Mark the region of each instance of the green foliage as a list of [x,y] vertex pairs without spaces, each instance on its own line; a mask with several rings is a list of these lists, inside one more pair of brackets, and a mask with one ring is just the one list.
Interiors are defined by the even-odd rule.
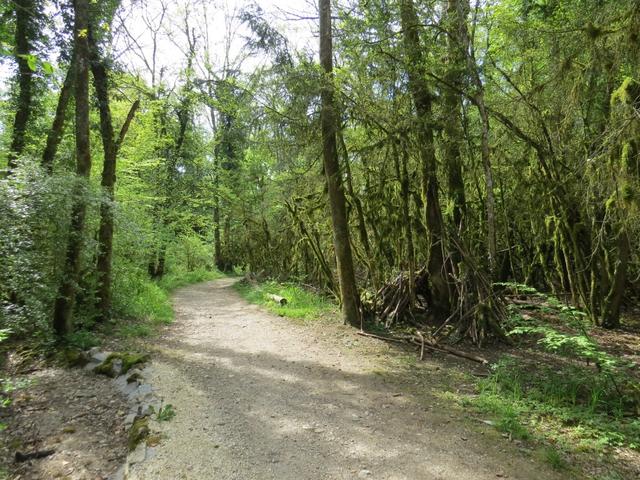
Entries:
[[627,446],[640,449],[640,422],[625,416],[625,399],[606,376],[597,374],[589,370],[573,366],[560,369],[528,365],[506,358],[494,366],[490,377],[479,384],[479,396],[470,400],[478,409],[497,415],[499,427],[521,438],[530,435],[541,438],[550,437],[569,445],[573,444],[582,449],[597,450],[607,446]]
[[566,460],[560,451],[556,448],[552,446],[547,446],[542,449],[543,458],[550,466],[556,470],[564,470],[568,468],[568,464]]
[[[5,408],[10,405],[10,399],[6,397],[6,393],[8,393],[6,390],[8,381],[4,378],[0,378],[0,386],[2,387],[2,391],[0,393],[0,410]],[[9,336],[11,332],[7,329],[0,329],[0,344],[6,340]],[[6,424],[0,421],[0,432],[6,428]]]
[[100,344],[100,340],[94,332],[85,330],[78,330],[66,336],[66,342],[68,346],[77,348],[81,350],[87,350],[91,348]]
[[120,292],[124,298],[117,303],[116,318],[129,319],[135,319],[153,323],[170,323],[173,319],[173,313],[169,299],[167,290],[149,279],[139,277],[132,280],[131,289],[115,290]]
[[[24,159],[21,169],[9,180],[0,181],[0,265],[0,328],[10,328],[14,336],[45,341],[50,337],[50,316],[64,260],[71,198],[65,195],[60,195],[60,191],[73,191],[74,178],[65,173],[48,177],[33,159]],[[90,187],[85,191],[90,207],[96,200],[95,191]]]
[[170,298],[170,294],[174,289],[192,284],[220,278],[224,275],[216,270],[210,271],[201,269],[194,271],[170,272],[157,282],[147,279],[142,275],[131,278],[125,276],[115,289],[118,294],[115,331],[119,337],[147,337],[153,334],[159,326],[170,324],[174,318],[174,314]]
[[158,286],[166,291],[170,291],[183,286],[222,278],[225,275],[216,270],[207,270],[200,268],[199,269],[192,271],[170,272],[166,275],[158,282]]
[[155,330],[153,325],[148,322],[137,320],[132,320],[121,322],[118,326],[116,331],[118,336],[124,338],[140,338],[152,336]]
[[[238,282],[235,286],[236,290],[249,302],[264,306],[273,313],[293,319],[308,321],[316,320],[326,315],[336,312],[336,305],[326,297],[306,289],[294,283],[279,283],[272,280],[257,284],[245,282]],[[281,305],[268,298],[269,293],[283,297],[288,301],[285,305]]]
[[478,394],[463,399],[464,403],[494,416],[496,428],[515,438],[536,440],[546,444],[541,450],[541,458],[555,468],[560,470],[569,468],[562,451],[585,451],[602,453],[614,447],[625,447],[640,449],[640,424],[635,417],[640,405],[640,384],[630,374],[634,366],[624,362],[603,350],[588,333],[588,324],[583,313],[531,288],[522,285],[505,284],[501,286],[531,297],[531,304],[509,305],[508,334],[515,340],[536,341],[535,362],[527,353],[520,358],[504,357],[492,367],[489,377],[478,382]]
[[160,407],[156,414],[156,418],[158,422],[168,421],[172,420],[176,415],[175,410],[171,404],[169,404]]

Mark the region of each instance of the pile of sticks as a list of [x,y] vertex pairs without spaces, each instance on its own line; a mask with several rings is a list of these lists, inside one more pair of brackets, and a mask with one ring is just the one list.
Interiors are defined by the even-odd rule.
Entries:
[[401,272],[391,281],[382,286],[375,294],[373,298],[364,305],[365,311],[384,322],[387,328],[395,323],[414,319],[414,315],[426,312],[428,305],[427,274],[426,269],[423,268],[414,273],[408,272]]
[[[438,322],[438,328],[432,333],[438,344],[446,337],[453,334],[456,340],[468,339],[480,347],[487,337],[492,336],[508,344],[512,343],[500,325],[506,317],[505,299],[501,292],[495,291],[489,278],[483,270],[476,265],[471,255],[464,256],[464,263],[450,267],[449,279],[451,305],[450,316]],[[383,286],[370,299],[363,299],[363,313],[384,323],[385,328],[389,329],[392,325],[402,323],[414,326],[418,329],[424,329],[430,305],[429,276],[425,267],[415,272],[402,272]]]

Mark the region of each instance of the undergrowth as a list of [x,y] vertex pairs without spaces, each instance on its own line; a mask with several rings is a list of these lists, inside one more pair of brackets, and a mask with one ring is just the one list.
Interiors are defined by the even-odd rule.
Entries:
[[160,281],[153,281],[144,274],[138,275],[124,275],[116,279],[116,284],[114,290],[114,320],[98,329],[82,328],[67,336],[67,345],[84,350],[100,345],[102,337],[114,335],[119,338],[127,338],[146,337],[150,336],[161,326],[172,323],[174,316],[170,295],[174,289],[193,284],[220,278],[225,275],[216,270],[207,270],[203,268],[192,271],[177,270],[168,273]]
[[[630,372],[637,367],[604,351],[589,335],[587,322],[582,312],[527,287],[526,293],[536,299],[529,305],[511,305],[507,326],[510,336],[516,341],[536,343],[536,349],[528,355],[520,357],[506,356],[493,365],[489,377],[478,382],[477,394],[463,399],[464,404],[494,416],[496,427],[510,436],[522,440],[534,439],[546,444],[544,459],[555,468],[564,468],[566,464],[562,452],[579,452],[606,453],[616,446],[640,450],[640,385]],[[517,286],[521,293],[523,287]]]
[[193,271],[186,271],[170,272],[159,280],[157,284],[160,288],[166,292],[169,292],[177,288],[206,281],[210,281],[224,277],[224,274],[216,270],[197,269]]
[[116,334],[120,337],[148,337],[160,326],[172,323],[174,319],[174,314],[170,297],[170,293],[174,290],[181,287],[206,281],[214,280],[224,276],[221,272],[214,270],[207,270],[203,268],[192,271],[177,270],[169,272],[158,281],[144,280],[138,283],[129,303],[120,316],[129,320],[125,321],[117,321]]
[[[337,308],[331,300],[324,296],[302,287],[294,283],[280,283],[273,281],[268,281],[261,283],[251,283],[244,281],[237,283],[234,287],[248,302],[264,306],[270,311],[281,316],[305,322],[316,320],[327,314],[335,313]],[[269,293],[283,297],[288,301],[285,305],[281,305],[268,298]]]

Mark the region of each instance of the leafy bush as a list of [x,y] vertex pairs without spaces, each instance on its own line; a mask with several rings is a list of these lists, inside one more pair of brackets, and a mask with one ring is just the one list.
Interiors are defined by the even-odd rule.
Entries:
[[66,341],[69,346],[75,347],[82,350],[86,350],[91,348],[100,344],[100,341],[96,334],[90,331],[84,330],[79,330],[70,334],[66,336]]
[[62,264],[65,257],[66,234],[69,216],[64,213],[69,211],[71,199],[64,192],[72,191],[72,178],[68,175],[45,176],[36,163],[27,160],[14,176],[0,182],[0,328],[9,328],[17,338],[50,336],[49,318],[56,292]]
[[167,251],[167,265],[169,270],[176,271],[185,271],[190,272],[200,270],[214,270],[213,254],[211,246],[207,244],[196,234],[180,235]]

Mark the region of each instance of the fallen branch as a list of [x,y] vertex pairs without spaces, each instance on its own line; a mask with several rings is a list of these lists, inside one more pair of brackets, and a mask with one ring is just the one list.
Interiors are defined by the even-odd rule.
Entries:
[[456,349],[447,345],[442,345],[432,340],[426,339],[421,332],[417,332],[418,337],[404,338],[377,335],[362,331],[360,331],[356,334],[363,336],[391,342],[405,344],[407,343],[420,346],[421,350],[420,355],[420,359],[423,360],[424,356],[424,348],[445,353],[486,365],[489,363],[485,358]]
[[49,450],[44,450],[36,451],[28,453],[23,453],[16,450],[15,457],[15,461],[20,463],[23,462],[35,459],[39,459],[47,457],[55,453],[54,448]]
[[369,333],[362,331],[358,331],[357,334],[363,336],[396,343],[401,343],[406,344],[408,340],[399,338],[394,337],[382,336]]
[[424,338],[422,335],[420,335],[421,341],[414,337],[413,343],[420,346],[424,345],[424,347],[429,348],[433,350],[441,351],[458,357],[467,359],[485,365],[489,363],[485,358],[468,353],[454,348],[447,345],[442,345]]

